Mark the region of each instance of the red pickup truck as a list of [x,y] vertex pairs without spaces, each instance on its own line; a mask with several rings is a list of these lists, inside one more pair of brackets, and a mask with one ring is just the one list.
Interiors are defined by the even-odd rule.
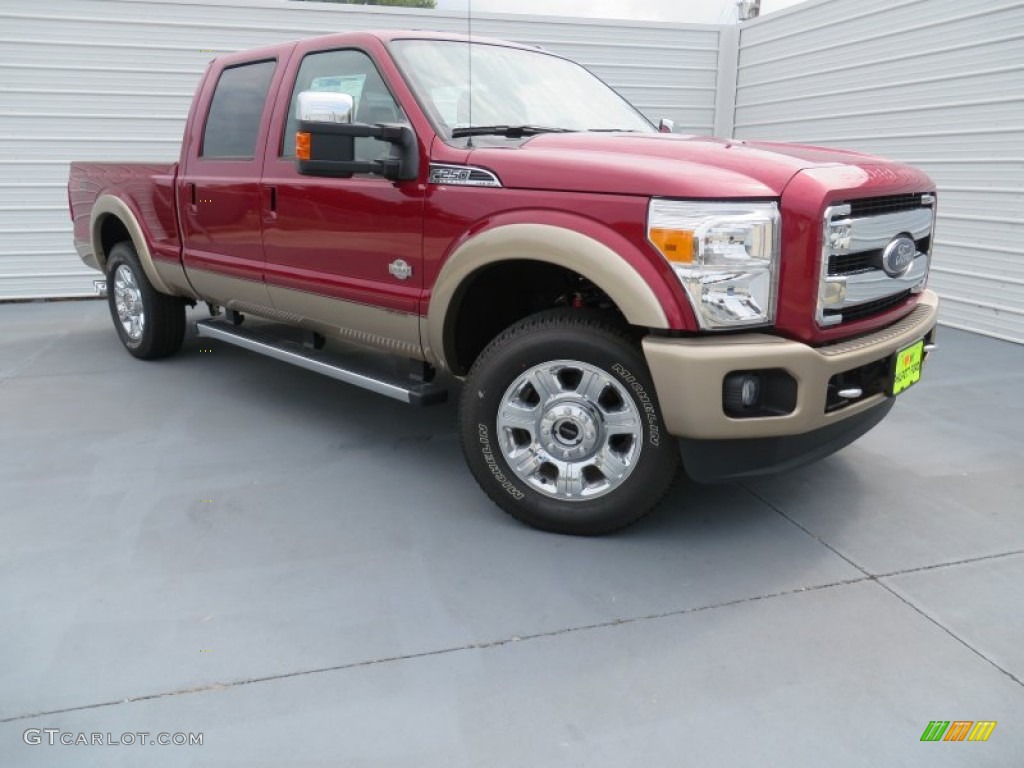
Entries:
[[598,535],[632,523],[660,501],[681,465],[697,481],[721,481],[794,467],[842,448],[881,421],[899,394],[917,381],[934,340],[938,300],[926,289],[937,200],[932,180],[911,167],[847,151],[679,135],[654,125],[599,79],[570,60],[525,45],[416,31],[330,35],[217,58],[207,67],[190,110],[179,162],[173,164],[73,163],[68,191],[77,249],[85,263],[105,273],[110,311],[121,342],[137,358],[173,355],[183,344],[187,305],[208,304],[211,317],[197,322],[198,332],[415,404],[439,402],[460,379],[459,432],[469,468],[489,498],[518,519],[543,530]]

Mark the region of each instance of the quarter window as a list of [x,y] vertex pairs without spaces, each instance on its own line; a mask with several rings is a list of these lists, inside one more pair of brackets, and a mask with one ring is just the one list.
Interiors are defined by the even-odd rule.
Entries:
[[227,68],[221,73],[211,103],[204,131],[200,156],[206,158],[253,159],[265,104],[276,65],[276,61],[264,61]]

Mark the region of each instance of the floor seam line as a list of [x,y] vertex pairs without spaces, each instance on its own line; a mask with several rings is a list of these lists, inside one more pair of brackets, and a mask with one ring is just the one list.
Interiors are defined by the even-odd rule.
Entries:
[[876,578],[869,571],[835,548],[785,513],[779,507],[750,488],[745,485],[740,485],[750,495],[770,508],[792,525],[800,530],[809,537],[813,539],[861,573],[866,577],[870,579]]
[[83,705],[17,715],[0,719],[0,724],[74,712],[109,707],[182,695],[192,694],[339,671],[477,650],[487,650],[519,642],[525,642],[571,634],[681,616],[782,597],[846,586],[867,581],[871,577],[849,579],[724,601],[717,603],[646,615],[616,619],[519,636],[515,635],[495,640],[402,655],[363,660],[331,666],[208,684],[187,688]]
[[957,634],[950,628],[944,625],[906,597],[898,593],[891,587],[878,579],[873,579],[878,585],[934,625],[1014,682],[1020,686],[1024,687],[1024,681],[994,661]]
[[1024,549],[1019,549],[1006,552],[994,554],[984,555],[928,565],[883,573],[875,575],[874,578],[881,579],[952,567],[1016,556],[1024,554]]
[[949,565],[957,565],[1019,554],[1020,550],[999,555],[986,556],[949,563],[923,567],[889,574],[875,575],[836,549],[785,513],[779,507],[744,485],[742,487],[752,496],[766,505],[790,523],[822,545],[862,573],[866,578],[865,580],[873,582],[906,605],[928,621],[940,629],[984,661],[1019,685],[1024,686],[1024,682],[973,646],[964,639],[882,581],[883,578],[939,568]]

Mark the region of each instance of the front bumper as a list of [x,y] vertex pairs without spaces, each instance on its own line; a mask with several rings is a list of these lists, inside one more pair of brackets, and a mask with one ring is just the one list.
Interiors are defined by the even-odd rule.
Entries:
[[893,407],[895,400],[888,397],[880,403],[851,417],[807,433],[799,435],[739,440],[680,440],[680,452],[686,472],[694,480],[704,483],[732,482],[758,476],[792,470],[826,457],[848,445],[869,431],[883,419]]
[[[871,334],[817,348],[766,334],[748,334],[680,339],[647,336],[642,345],[650,369],[667,431],[674,436],[691,440],[742,440],[807,435],[868,413],[888,400],[884,393],[871,394],[841,408],[827,412],[828,388],[831,377],[892,357],[899,350],[931,335],[937,322],[938,298],[932,291],[924,291],[912,313],[895,323]],[[796,407],[786,415],[734,419],[725,413],[723,405],[723,384],[726,376],[735,371],[780,369],[789,373],[797,383]],[[852,433],[857,430],[835,430]]]

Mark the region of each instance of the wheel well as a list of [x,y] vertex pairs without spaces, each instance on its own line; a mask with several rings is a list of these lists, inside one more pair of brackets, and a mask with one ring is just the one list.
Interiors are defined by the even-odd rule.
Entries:
[[99,263],[105,268],[106,260],[112,248],[118,243],[131,240],[131,236],[127,228],[121,220],[113,215],[107,215],[100,221],[100,246],[103,252],[96,254]]
[[622,316],[621,312],[606,294],[581,275],[571,270],[545,262],[526,260],[514,260],[489,265],[475,272],[467,278],[456,293],[447,316],[445,336],[447,366],[457,375],[465,375],[485,347],[504,330],[523,318],[544,310],[558,307],[599,308]]

